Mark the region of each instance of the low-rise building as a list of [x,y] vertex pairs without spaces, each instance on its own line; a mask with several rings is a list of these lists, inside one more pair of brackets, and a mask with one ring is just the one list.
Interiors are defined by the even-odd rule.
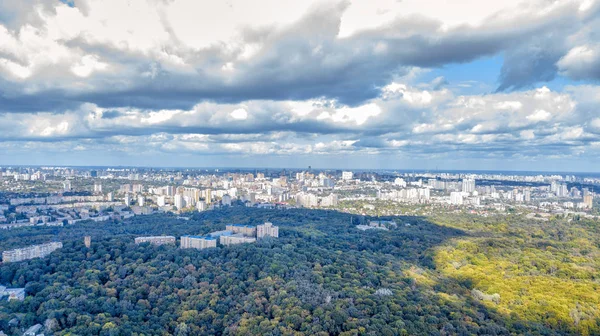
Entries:
[[256,235],[256,230],[257,230],[255,226],[239,224],[232,224],[230,225],[226,225],[226,230],[230,231],[234,234],[241,234],[245,236],[255,237]]
[[219,237],[219,240],[220,244],[227,246],[232,245],[246,243],[251,243],[256,242],[256,238],[254,237],[244,236],[243,234],[239,233],[238,234],[228,235],[223,235]]
[[9,301],[16,300],[23,301],[25,298],[25,288],[8,288],[4,286],[0,286],[0,299],[7,295],[7,300]]
[[34,245],[28,247],[6,251],[3,252],[2,257],[3,262],[14,262],[41,257],[45,257],[57,249],[62,248],[63,246],[62,242],[52,242],[46,244]]
[[197,236],[188,235],[184,236],[181,236],[180,247],[183,248],[191,248],[202,249],[216,247],[217,243],[217,239],[213,237],[209,236]]
[[155,245],[174,244],[175,244],[175,237],[173,236],[152,236],[148,237],[136,237],[135,240],[135,244],[148,243]]

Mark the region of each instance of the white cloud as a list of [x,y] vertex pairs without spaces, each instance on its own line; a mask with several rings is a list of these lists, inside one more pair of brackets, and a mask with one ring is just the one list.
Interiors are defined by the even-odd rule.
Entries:
[[568,76],[577,79],[586,79],[597,78],[600,74],[600,44],[591,45],[587,44],[574,47],[556,63],[562,75]]
[[239,120],[245,120],[248,118],[248,114],[246,110],[242,108],[240,108],[231,112],[230,116],[234,119]]
[[79,63],[75,64],[71,67],[71,71],[75,74],[80,77],[86,77],[90,76],[93,72],[98,71],[104,70],[109,66],[105,63],[101,62],[97,56],[93,55],[84,55]]

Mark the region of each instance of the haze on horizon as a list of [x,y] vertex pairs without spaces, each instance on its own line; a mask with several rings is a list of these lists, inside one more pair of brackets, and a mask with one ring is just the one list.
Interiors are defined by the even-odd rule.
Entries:
[[177,0],[85,1],[0,0],[0,164],[226,167],[284,167],[426,169],[577,171],[598,172],[600,147],[600,0],[465,1],[454,3],[410,0],[344,1],[239,1],[218,2]]

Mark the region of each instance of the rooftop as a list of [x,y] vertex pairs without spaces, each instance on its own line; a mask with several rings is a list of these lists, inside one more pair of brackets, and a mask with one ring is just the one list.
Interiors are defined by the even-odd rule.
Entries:
[[228,224],[230,225],[238,227],[254,228],[256,227],[251,225],[245,224]]
[[213,240],[217,240],[213,237],[209,236],[205,236],[189,235],[185,235],[181,237],[187,237],[196,239]]

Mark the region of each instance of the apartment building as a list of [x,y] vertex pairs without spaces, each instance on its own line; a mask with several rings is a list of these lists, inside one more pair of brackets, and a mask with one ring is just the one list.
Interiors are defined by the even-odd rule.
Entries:
[[52,242],[47,244],[33,245],[28,247],[6,251],[2,252],[2,259],[4,263],[10,262],[14,262],[41,257],[45,257],[57,249],[62,248],[63,246],[62,242]]
[[213,237],[207,236],[197,236],[188,235],[184,236],[181,236],[180,247],[183,248],[191,248],[202,249],[216,247],[217,243],[217,239]]
[[154,245],[175,244],[176,240],[174,236],[151,236],[149,237],[139,237],[135,238],[135,244],[139,244],[148,242],[149,243]]
[[269,237],[279,237],[279,231],[277,226],[275,226],[270,222],[265,222],[265,223],[256,227],[256,237],[260,239],[260,238]]
[[256,237],[256,230],[257,230],[255,226],[239,224],[233,224],[229,225],[226,225],[226,231],[230,231],[234,234],[242,234],[243,236]]

